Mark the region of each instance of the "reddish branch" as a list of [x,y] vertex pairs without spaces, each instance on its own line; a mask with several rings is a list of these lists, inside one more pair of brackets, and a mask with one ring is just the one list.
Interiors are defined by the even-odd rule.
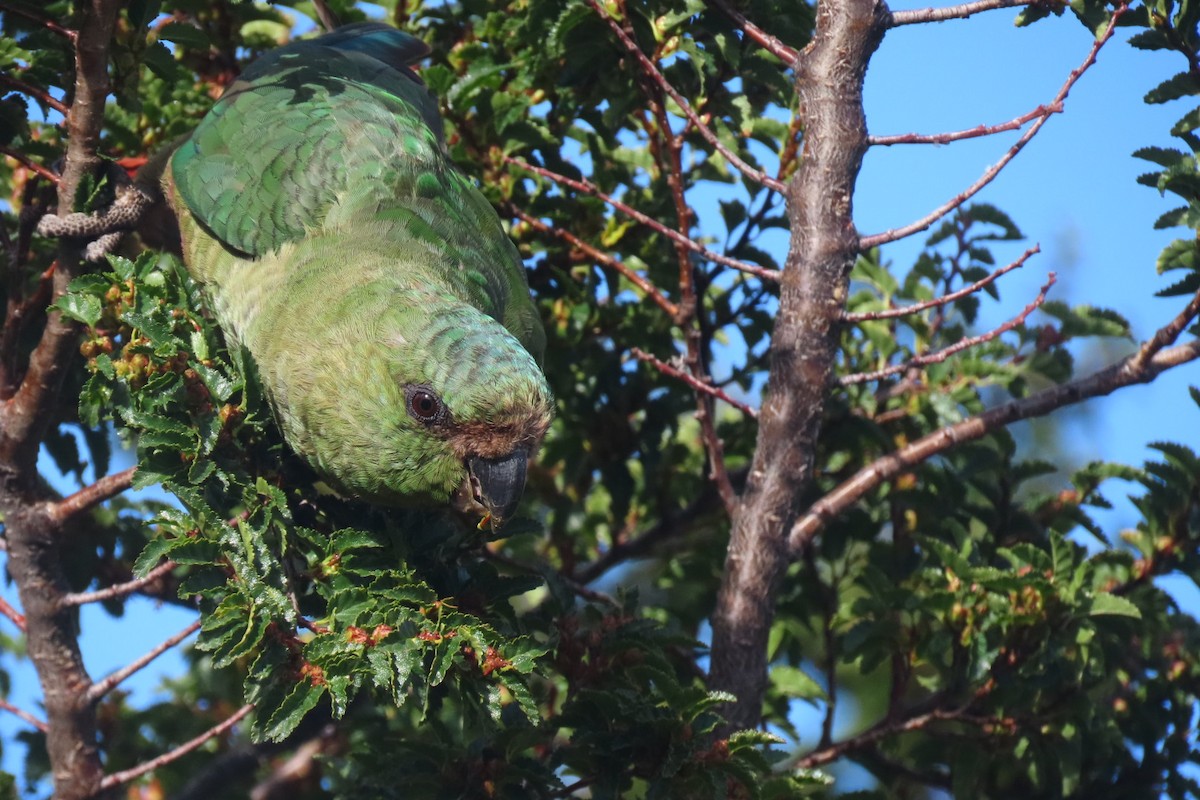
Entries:
[[22,632],[26,632],[26,619],[24,615],[19,612],[4,598],[0,597],[0,614],[8,619]]
[[75,606],[128,596],[155,582],[172,571],[179,565],[175,562],[168,560],[153,569],[143,577],[90,592],[71,593],[64,595],[61,599],[61,604],[69,606]]
[[1061,103],[1046,105],[1041,105],[1029,112],[1004,123],[991,126],[980,125],[965,130],[935,134],[921,134],[913,133],[884,136],[869,136],[868,141],[870,145],[889,146],[900,144],[946,144],[956,141],[987,136],[1019,129],[1032,120],[1047,117],[1055,113],[1061,113],[1063,107]]
[[789,66],[793,65],[799,56],[799,51],[785,44],[776,37],[762,30],[723,0],[709,0],[736,24],[740,27],[747,36]]
[[0,710],[6,711],[16,716],[32,726],[39,731],[43,733],[47,732],[47,724],[28,712],[12,704],[5,699],[0,699]]
[[[1038,118],[1030,127],[1009,149],[998,162],[987,169],[975,183],[924,217],[908,225],[880,233],[862,237],[860,244],[863,250],[901,239],[929,228],[933,223],[962,205],[989,184],[1043,127],[1052,112]],[[1079,67],[1072,71],[1053,100],[1046,107],[1050,109],[1059,108],[1075,84],[1094,63],[1100,50],[1113,36],[1118,21],[1129,7],[1122,5],[1115,9],[1104,33],[1093,44],[1087,56]]]
[[891,12],[890,27],[921,23],[938,22],[969,17],[980,12],[1035,4],[1037,0],[976,0],[976,1],[948,7],[906,10]]
[[1182,312],[1139,347],[1136,353],[1092,375],[1041,391],[1028,397],[1012,401],[930,434],[870,464],[815,503],[793,526],[788,537],[788,546],[793,556],[800,554],[813,537],[835,517],[842,513],[873,489],[958,444],[978,439],[1020,420],[1043,416],[1063,407],[1108,394],[1125,386],[1149,382],[1168,369],[1200,358],[1200,338],[1175,347],[1168,347],[1188,325],[1200,315],[1200,293],[1196,294]]
[[122,682],[148,665],[163,653],[177,645],[200,628],[202,621],[198,619],[181,631],[167,639],[131,663],[115,671],[104,679],[93,684],[84,695],[86,702],[94,703]]
[[131,467],[121,471],[105,476],[88,486],[52,505],[48,513],[49,518],[57,524],[61,524],[120,494],[130,488],[136,467]]
[[17,161],[23,166],[29,169],[54,184],[58,184],[60,180],[60,176],[51,170],[30,159],[22,153],[7,146],[0,146],[0,153]]
[[874,311],[843,314],[843,320],[851,324],[867,321],[890,319],[906,316],[932,308],[942,306],[978,292],[1009,272],[1021,267],[1032,255],[1040,252],[1040,245],[1035,245],[1027,250],[1016,260],[994,271],[984,278],[963,288],[930,300],[903,307]]
[[7,74],[0,73],[0,84],[6,85],[15,90],[36,99],[44,105],[56,111],[65,116],[68,112],[68,107],[52,96],[45,90],[31,85]]
[[816,32],[795,66],[800,121],[804,130],[803,155],[787,190],[790,242],[770,352],[770,390],[760,411],[757,444],[732,531],[720,590],[712,617],[713,635],[709,687],[735,694],[737,703],[724,709],[731,730],[758,726],[767,679],[767,644],[773,620],[776,587],[788,563],[786,538],[813,477],[814,456],[834,363],[850,270],[859,254],[859,238],[853,222],[852,196],[867,143],[861,90],[868,60],[881,40],[887,21],[887,5],[875,0],[844,0],[836,3],[817,3]]
[[226,732],[250,713],[253,709],[252,705],[246,704],[225,720],[207,731],[178,747],[140,765],[104,777],[100,784],[101,790],[107,790],[126,783],[174,761],[198,748],[210,740]]
[[501,158],[507,163],[577,191],[597,197],[617,210],[676,243],[681,244],[693,252],[712,262],[769,280],[776,281],[780,279],[780,272],[734,259],[708,250],[687,236],[640,212],[605,193],[589,182],[577,180],[504,154]]
[[632,283],[673,319],[679,314],[678,306],[667,298],[655,285],[620,261],[587,243],[564,228],[553,227],[514,206],[509,206],[509,212],[522,220],[532,228],[545,236],[553,236],[566,242],[600,264],[620,274]]
[[652,366],[662,373],[685,383],[696,391],[701,392],[723,401],[750,417],[757,418],[758,412],[752,407],[733,398],[716,386],[699,380],[689,373],[661,360],[637,347],[632,347],[630,351],[637,359]]
[[19,5],[6,2],[0,2],[0,7],[3,11],[17,15],[33,21],[52,32],[75,42],[78,35],[75,31],[67,29],[52,20],[38,15]]
[[990,341],[1024,323],[1028,316],[1045,302],[1047,293],[1056,280],[1055,273],[1050,273],[1046,282],[1042,287],[1037,297],[1016,316],[999,326],[980,335],[965,338],[941,350],[917,356],[902,363],[867,373],[860,373],[843,376],[839,379],[839,383],[844,386],[879,380],[889,376],[905,372],[911,368],[942,362],[954,354]]
[[653,61],[644,54],[636,42],[621,26],[619,22],[606,12],[597,0],[587,0],[588,5],[604,20],[619,39],[626,50],[638,63],[644,75],[648,77],[658,86],[660,90],[672,99],[680,110],[689,120],[703,139],[719,153],[742,174],[774,191],[782,193],[785,189],[784,184],[762,171],[748,164],[721,142],[713,131],[709,128],[681,94],[669,83]]

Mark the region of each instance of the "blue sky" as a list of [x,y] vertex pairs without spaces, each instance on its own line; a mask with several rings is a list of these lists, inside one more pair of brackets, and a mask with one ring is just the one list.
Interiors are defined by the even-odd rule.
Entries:
[[[1026,234],[1027,241],[996,248],[998,259],[1013,259],[1031,242],[1041,243],[1043,253],[1002,281],[1002,303],[985,305],[984,320],[994,323],[1012,316],[1033,298],[1051,269],[1059,275],[1052,298],[1116,308],[1130,319],[1136,336],[1145,337],[1180,308],[1181,300],[1156,300],[1152,294],[1167,283],[1153,272],[1159,249],[1184,231],[1152,231],[1151,224],[1173,204],[1133,180],[1150,166],[1130,156],[1138,146],[1172,144],[1167,132],[1186,106],[1147,107],[1141,100],[1145,92],[1183,67],[1183,57],[1134,51],[1120,35],[1101,52],[1099,61],[1072,91],[1063,114],[1056,115],[1018,158],[978,198],[1007,210]],[[871,133],[938,132],[1006,121],[1052,99],[1069,72],[1086,56],[1092,36],[1069,15],[1020,30],[1013,27],[1014,10],[932,25],[908,26],[891,31],[874,58],[865,83],[868,124]],[[921,216],[961,190],[1001,156],[1018,134],[1008,134],[941,146],[911,145],[872,149],[866,157],[854,203],[859,230],[867,234],[902,225]],[[1200,384],[1200,366],[1188,364],[1148,386],[1129,389],[1091,403],[1087,415],[1067,410],[1066,447],[1077,463],[1103,458],[1137,464],[1151,456],[1146,442],[1168,438],[1200,449],[1200,410],[1187,398],[1187,384]],[[99,678],[188,624],[187,613],[141,601],[123,620],[114,620],[95,607],[84,610],[84,653],[93,676]],[[128,683],[134,704],[149,701],[162,677],[182,668],[175,654],[164,657]],[[40,714],[33,671],[5,655],[3,665],[13,672],[13,701]],[[23,750],[11,738],[21,726],[12,716],[0,714],[4,768],[19,773]],[[883,257],[903,267],[912,262],[925,236],[886,246]],[[1113,531],[1136,520],[1126,503],[1104,518]],[[1083,351],[1081,371],[1121,353]],[[1175,596],[1194,613],[1200,606],[1195,592],[1177,591]],[[15,602],[15,588],[6,585],[2,595]],[[895,2],[894,9],[919,6]]]

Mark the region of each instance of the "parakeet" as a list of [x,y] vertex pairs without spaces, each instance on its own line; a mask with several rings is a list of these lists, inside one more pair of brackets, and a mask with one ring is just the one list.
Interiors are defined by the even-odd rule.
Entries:
[[489,516],[494,526],[513,515],[524,486],[527,462],[552,419],[552,397],[539,365],[545,341],[518,253],[486,198],[448,160],[435,99],[408,66],[429,53],[425,43],[383,24],[357,24],[273,50],[250,65],[173,154],[163,177],[163,190],[179,219],[186,265],[209,294],[213,311],[232,343],[246,347],[257,367],[288,444],[339,491],[371,502],[408,507],[453,503]]

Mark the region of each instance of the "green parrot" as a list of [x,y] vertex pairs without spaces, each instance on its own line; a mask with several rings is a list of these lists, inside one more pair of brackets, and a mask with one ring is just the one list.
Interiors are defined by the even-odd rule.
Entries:
[[436,101],[408,66],[429,53],[425,43],[383,24],[356,24],[270,52],[251,64],[170,158],[162,187],[179,220],[185,263],[210,296],[212,310],[234,345],[244,346],[254,359],[286,439],[292,448],[340,492],[378,504],[413,507],[450,503],[499,525],[513,514],[523,491],[528,459],[542,440],[552,417],[552,397],[539,366],[545,341],[518,253],[484,195],[448,161]]

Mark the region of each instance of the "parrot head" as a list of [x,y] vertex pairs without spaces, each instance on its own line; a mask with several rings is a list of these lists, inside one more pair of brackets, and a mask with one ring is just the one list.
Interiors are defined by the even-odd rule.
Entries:
[[428,290],[392,290],[385,307],[377,315],[340,315],[344,323],[330,326],[330,334],[310,339],[310,347],[296,350],[296,358],[308,361],[305,369],[287,372],[305,375],[304,385],[294,379],[279,382],[275,406],[292,447],[342,492],[374,503],[397,506],[439,506],[449,502],[461,512],[478,515],[494,529],[513,516],[523,491],[527,466],[553,418],[553,400],[537,361],[502,324],[477,309],[441,292]]

